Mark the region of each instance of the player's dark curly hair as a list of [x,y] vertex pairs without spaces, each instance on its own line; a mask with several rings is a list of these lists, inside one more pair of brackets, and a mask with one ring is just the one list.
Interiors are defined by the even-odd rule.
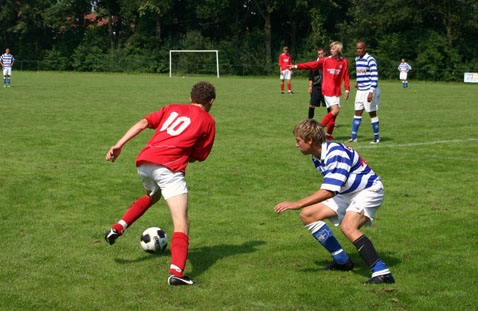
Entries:
[[211,100],[216,98],[216,93],[215,88],[211,83],[204,81],[203,81],[196,83],[193,87],[190,95],[192,103],[195,103],[203,105],[209,104]]
[[312,140],[314,144],[320,145],[325,142],[326,138],[325,137],[325,132],[323,127],[317,120],[313,119],[305,119],[300,122],[294,127],[293,134],[298,137],[302,138],[305,142],[306,141]]

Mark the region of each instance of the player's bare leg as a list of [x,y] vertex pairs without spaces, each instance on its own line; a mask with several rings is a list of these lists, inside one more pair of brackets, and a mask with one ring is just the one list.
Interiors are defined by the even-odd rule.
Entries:
[[173,222],[174,230],[171,241],[171,251],[170,276],[168,279],[168,284],[173,286],[178,285],[193,285],[194,281],[189,277],[184,275],[184,270],[188,255],[189,235],[188,200],[188,194],[186,193],[169,198],[166,202],[169,208]]
[[333,258],[333,260],[331,264],[323,268],[325,270],[337,270],[348,271],[353,269],[354,265],[337,240],[329,227],[323,220],[330,218],[335,217],[336,213],[331,209],[322,203],[318,203],[313,205],[305,207],[300,213],[300,217],[304,225],[318,242],[330,253]]

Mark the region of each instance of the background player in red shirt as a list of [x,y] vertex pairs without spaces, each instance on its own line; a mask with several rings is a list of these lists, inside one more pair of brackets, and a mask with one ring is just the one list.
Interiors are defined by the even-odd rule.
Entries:
[[321,122],[323,127],[327,127],[326,134],[326,140],[334,140],[332,134],[335,127],[335,120],[339,112],[342,81],[344,81],[345,94],[344,97],[347,100],[349,96],[350,88],[350,79],[348,67],[348,60],[342,56],[342,50],[343,46],[341,42],[336,41],[330,44],[330,52],[331,56],[320,59],[316,61],[293,65],[290,67],[300,70],[322,70],[323,74],[322,90],[327,108],[330,108],[330,112],[325,115]]
[[283,49],[283,53],[280,54],[278,62],[278,65],[280,69],[280,78],[281,82],[280,86],[281,90],[281,94],[284,94],[284,81],[287,80],[287,83],[288,93],[293,95],[291,81],[292,71],[290,67],[291,64],[292,66],[292,58],[290,54],[287,46],[286,45]]
[[130,128],[118,142],[110,148],[106,155],[106,160],[115,162],[126,143],[147,128],[156,130],[154,134],[137,157],[136,162],[137,169],[147,194],[141,197],[134,202],[119,221],[112,226],[105,234],[105,240],[110,244],[114,244],[117,238],[122,235],[127,227],[131,225],[145,213],[147,209],[163,197],[167,204],[172,218],[174,229],[171,240],[171,254],[170,275],[168,279],[168,285],[191,285],[195,282],[183,273],[188,255],[189,235],[188,200],[188,191],[185,179],[185,170],[189,162],[204,161],[208,156],[212,148],[215,136],[215,122],[209,111],[216,96],[214,85],[207,82],[199,82],[193,86],[190,97],[191,104],[172,104],[164,107],[146,116]]

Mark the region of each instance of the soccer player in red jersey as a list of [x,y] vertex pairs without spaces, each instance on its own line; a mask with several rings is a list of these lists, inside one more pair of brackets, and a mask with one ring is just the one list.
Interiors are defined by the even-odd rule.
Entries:
[[155,132],[136,159],[137,170],[146,191],[146,195],[139,198],[133,203],[120,220],[111,227],[105,234],[104,238],[110,244],[114,244],[116,239],[123,234],[126,228],[130,226],[145,213],[147,209],[163,197],[169,209],[172,218],[174,229],[171,240],[171,259],[168,282],[169,285],[191,285],[195,282],[183,273],[188,255],[189,235],[188,200],[188,191],[185,179],[185,171],[189,162],[204,161],[208,156],[212,148],[215,136],[215,122],[209,111],[215,99],[216,95],[214,86],[208,82],[199,82],[193,86],[190,96],[190,104],[170,104],[146,116],[132,126],[106,154],[106,160],[115,162],[119,156],[125,144],[146,129],[154,129]]
[[342,56],[342,50],[343,46],[341,42],[335,41],[330,44],[330,56],[311,62],[304,63],[296,65],[291,65],[290,68],[301,70],[322,70],[323,74],[322,90],[327,108],[330,108],[330,112],[325,115],[321,122],[322,126],[327,128],[326,131],[326,140],[334,140],[332,135],[335,127],[335,121],[339,113],[342,82],[344,82],[345,93],[344,97],[347,101],[349,97],[350,87],[350,79],[348,67],[348,60]]
[[291,81],[292,71],[290,67],[291,64],[292,66],[292,57],[289,53],[288,47],[286,45],[283,49],[283,53],[280,54],[278,62],[278,65],[280,69],[280,78],[281,82],[280,86],[281,90],[281,94],[284,94],[284,87],[285,89],[284,81],[287,81],[287,87],[289,95],[293,94],[292,89]]

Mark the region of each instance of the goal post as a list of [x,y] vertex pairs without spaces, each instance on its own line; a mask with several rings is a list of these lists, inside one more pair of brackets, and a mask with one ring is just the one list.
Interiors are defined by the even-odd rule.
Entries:
[[220,75],[219,70],[219,59],[218,54],[219,50],[170,50],[169,53],[169,77],[172,77],[172,54],[175,53],[215,53],[216,59],[216,69],[217,77],[218,79]]

